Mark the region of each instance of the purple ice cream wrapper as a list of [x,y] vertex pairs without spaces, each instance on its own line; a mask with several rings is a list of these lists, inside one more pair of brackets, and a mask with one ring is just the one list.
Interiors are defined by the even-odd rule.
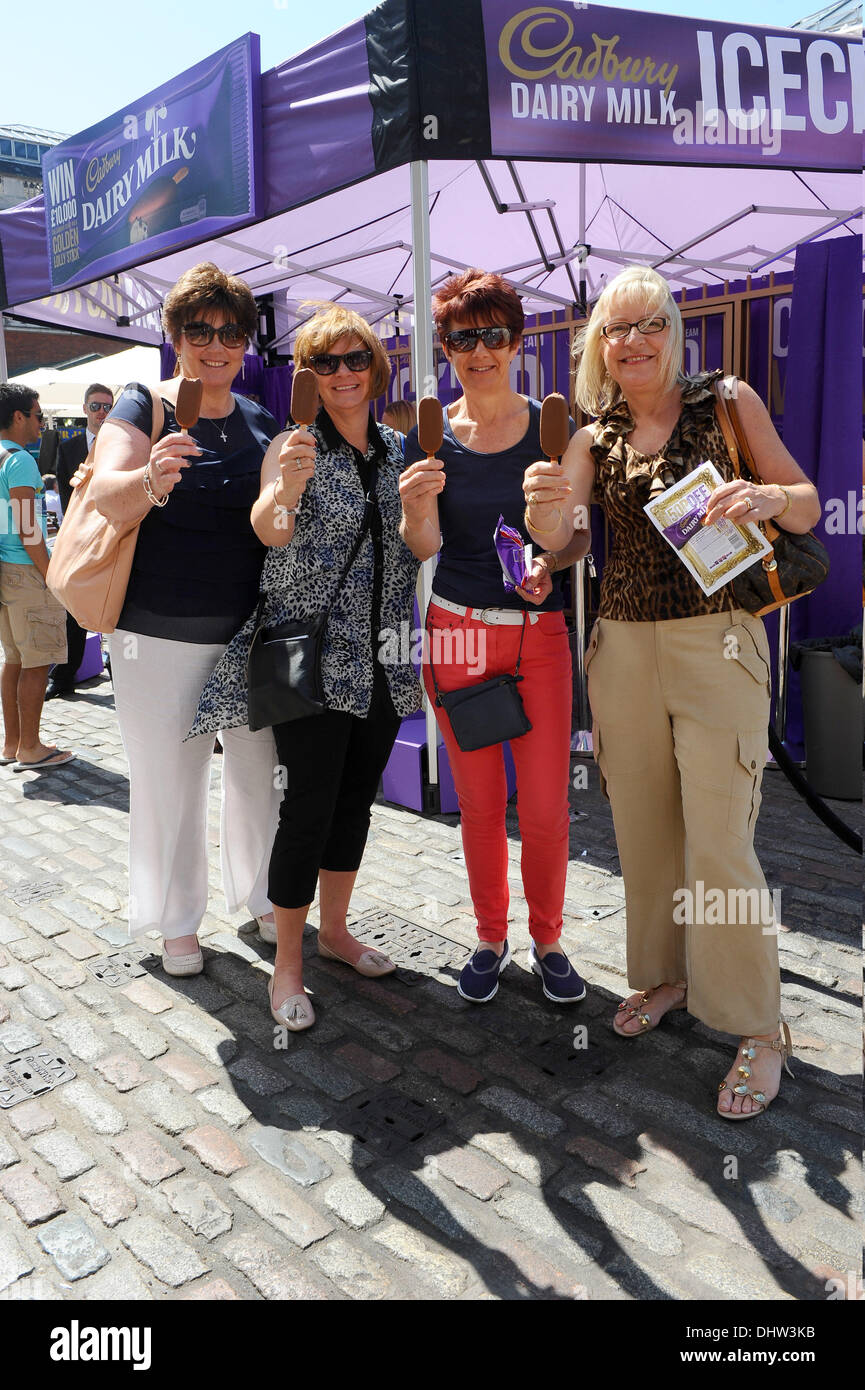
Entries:
[[500,515],[494,535],[495,548],[502,568],[505,592],[511,593],[526,582],[528,575],[525,562],[525,545],[519,532],[504,523],[503,515]]
[[668,526],[663,528],[663,534],[667,539],[677,550],[681,550],[687,542],[700,527],[706,508],[704,503],[699,506],[685,513],[675,522]]

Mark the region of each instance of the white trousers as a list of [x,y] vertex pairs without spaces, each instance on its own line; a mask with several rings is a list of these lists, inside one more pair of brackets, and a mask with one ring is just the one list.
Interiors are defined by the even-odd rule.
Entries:
[[[150,637],[118,630],[109,639],[112,678],[119,724],[130,773],[129,930],[132,937],[157,929],[167,940],[195,933],[204,915],[208,898],[207,814],[213,735],[201,735],[183,743],[194,718],[201,691],[225,649],[224,644],[201,645]],[[221,868],[226,910],[232,914],[245,906],[252,917],[268,913],[267,875],[282,793],[274,786],[277,759],[271,730],[252,733],[245,727],[222,730]]]

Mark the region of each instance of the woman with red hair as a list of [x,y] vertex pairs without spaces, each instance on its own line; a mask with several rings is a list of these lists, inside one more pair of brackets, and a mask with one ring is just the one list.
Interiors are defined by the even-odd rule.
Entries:
[[[443,349],[464,393],[445,413],[444,440],[437,459],[426,460],[413,430],[406,443],[407,467],[401,477],[403,539],[422,561],[441,551],[427,621],[437,684],[442,693],[476,684],[519,668],[521,698],[532,729],[510,743],[516,769],[523,887],[528,905],[532,968],[541,978],[545,996],[557,1003],[573,1003],[585,996],[585,985],[559,945],[568,855],[568,786],[572,693],[570,656],[556,556],[545,552],[534,559],[524,586],[507,593],[493,536],[500,517],[530,543],[524,520],[523,475],[541,455],[539,430],[540,404],[514,391],[510,372],[524,333],[524,315],[518,295],[502,277],[473,268],[446,280],[433,299],[433,314]],[[508,847],[505,821],[507,791],[502,744],[466,751],[456,742],[447,713],[437,704],[435,713],[444,737],[460,805],[462,837],[480,945],[462,970],[458,987],[461,996],[478,1004],[492,999],[508,959]],[[589,532],[582,531],[573,539],[565,558],[575,559],[589,548]],[[423,670],[427,694],[435,695],[428,654]]]

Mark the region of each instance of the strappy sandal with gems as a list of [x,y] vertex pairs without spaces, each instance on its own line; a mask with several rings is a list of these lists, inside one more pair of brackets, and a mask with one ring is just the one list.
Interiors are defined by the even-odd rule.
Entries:
[[756,1048],[760,1047],[767,1048],[780,1053],[784,1068],[792,1078],[793,1074],[789,1066],[789,1058],[793,1056],[790,1033],[786,1022],[779,1020],[779,1037],[770,1042],[749,1038],[745,1039],[741,1051],[741,1063],[738,1068],[738,1073],[741,1079],[739,1083],[730,1087],[726,1077],[718,1086],[719,1095],[728,1088],[736,1095],[749,1098],[760,1107],[756,1109],[752,1108],[749,1112],[732,1112],[717,1108],[717,1112],[720,1117],[736,1121],[753,1118],[763,1113],[777,1096],[778,1092],[768,1099],[762,1091],[751,1091],[748,1082],[751,1076],[751,1063],[756,1055]]
[[639,1030],[627,1031],[613,1019],[612,1028],[619,1036],[631,1039],[656,1028],[666,1014],[671,1011],[687,1007],[687,985],[685,981],[672,982],[669,987],[682,990],[683,994],[681,1001],[672,1004],[655,1020],[645,1011],[645,1007],[650,1001],[652,996],[661,986],[656,986],[652,990],[641,993],[637,1003],[633,1004],[627,999],[621,1001],[616,1012],[627,1012],[627,1017],[623,1022],[628,1022],[636,1016],[639,1020],[641,1026]]

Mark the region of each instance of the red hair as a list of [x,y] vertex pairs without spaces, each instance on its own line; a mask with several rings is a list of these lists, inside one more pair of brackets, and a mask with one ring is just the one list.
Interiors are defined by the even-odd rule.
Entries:
[[513,339],[523,336],[525,319],[521,302],[515,290],[497,273],[471,268],[449,278],[435,293],[432,300],[432,314],[438,334],[443,337],[455,323],[477,325],[480,320],[492,321],[510,329]]

